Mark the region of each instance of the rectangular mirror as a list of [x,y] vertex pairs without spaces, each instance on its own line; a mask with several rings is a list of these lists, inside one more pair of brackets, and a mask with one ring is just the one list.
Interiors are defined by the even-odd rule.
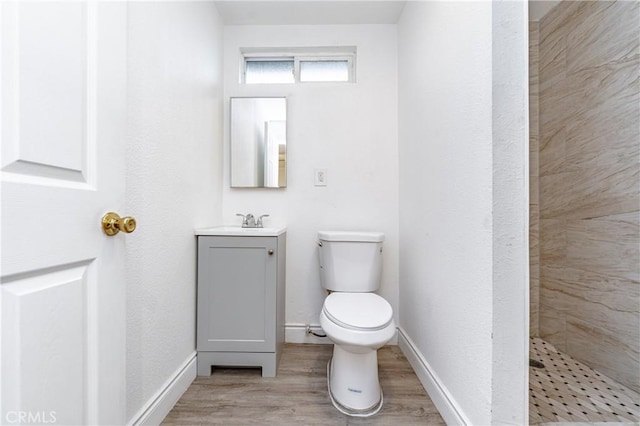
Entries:
[[231,187],[272,188],[281,188],[286,187],[286,98],[282,97],[275,98],[230,98],[230,147],[231,169]]

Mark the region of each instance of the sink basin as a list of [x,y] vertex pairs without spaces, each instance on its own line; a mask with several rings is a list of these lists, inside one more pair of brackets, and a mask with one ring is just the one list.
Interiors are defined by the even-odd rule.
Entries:
[[286,232],[286,227],[276,227],[254,228],[243,228],[239,226],[219,226],[217,227],[203,228],[195,230],[195,235],[200,236],[278,236]]

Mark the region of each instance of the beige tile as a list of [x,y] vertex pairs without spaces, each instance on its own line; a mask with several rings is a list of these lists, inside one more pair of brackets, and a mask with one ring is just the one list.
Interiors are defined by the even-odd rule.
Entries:
[[[640,283],[628,279],[613,277],[569,267],[551,267],[544,264],[541,268],[541,273],[545,278],[544,286],[551,291],[556,291],[556,295],[548,295],[544,302],[557,307],[553,300],[559,294],[576,299],[574,303],[584,304],[577,311],[589,311],[600,309],[604,312],[600,318],[602,321],[606,320],[607,312],[620,312],[636,316],[640,309]],[[629,319],[628,321],[622,321],[619,329],[629,332],[629,337],[638,340],[640,345],[640,329],[635,327],[637,319]],[[583,315],[583,319],[593,318],[594,312],[575,312],[574,315]]]
[[538,51],[539,47],[539,26],[537,22],[529,22],[529,175],[530,179],[529,212],[530,227],[529,232],[529,244],[530,292],[530,335],[538,336],[539,288],[540,267],[539,244],[539,208],[538,204],[539,144],[539,69]]
[[540,264],[538,260],[537,256],[531,259],[530,260],[530,281],[531,281],[535,280],[536,284],[540,285],[539,284],[541,272],[540,274]]
[[[566,240],[566,221],[562,219],[544,219],[541,216],[539,226],[540,237],[539,242],[540,264],[550,266],[558,265],[565,266],[567,241]],[[541,278],[544,278],[544,274],[541,270]]]
[[538,71],[539,93],[541,93],[566,77],[567,69],[567,32],[564,28],[560,27],[553,29],[541,22],[538,38]]
[[566,171],[585,169],[605,166],[615,169],[627,167],[640,161],[640,127],[638,123],[640,115],[640,59],[629,62],[604,66],[593,72],[585,79],[582,94],[578,101],[581,107],[576,110],[575,118],[567,123],[565,139]]
[[584,7],[583,2],[575,1],[562,1],[544,16],[539,22],[540,39],[546,34],[552,33],[558,30],[564,31],[573,17],[580,13],[580,9]]
[[551,33],[543,38],[541,32],[541,37],[539,45],[538,66],[538,92],[541,96],[544,91],[552,87],[566,77],[566,35],[563,33]]
[[538,60],[539,38],[539,27],[538,23],[534,21],[529,21],[529,52],[530,50],[529,64],[531,69],[536,71],[535,74],[530,72],[530,77],[534,76],[533,77],[537,78]]
[[[578,104],[574,112],[580,113],[585,110],[589,110],[603,105],[607,107],[602,112],[614,110],[622,111],[633,105],[633,100],[637,99],[638,82],[639,82],[638,70],[640,55],[625,61],[604,64],[597,68],[580,71],[573,74],[567,78],[567,89],[572,89],[571,95],[575,94],[575,100]],[[581,117],[577,116],[578,122]],[[578,124],[574,122],[568,124]],[[626,123],[630,125],[634,123]]]
[[531,278],[530,283],[530,316],[529,314],[530,322],[530,326],[529,328],[531,336],[539,336],[539,280]]
[[529,240],[529,250],[530,256],[529,260],[530,268],[530,274],[531,278],[537,279],[540,277],[539,270],[540,261],[539,240],[539,217],[536,205],[530,205],[530,217]]
[[583,170],[562,173],[540,177],[540,211],[541,219],[556,217],[560,216],[575,219],[596,217],[637,210],[640,203],[640,164],[634,164],[622,170],[611,170],[608,166],[595,167],[590,170]]
[[538,204],[538,198],[537,189],[539,173],[539,145],[538,136],[530,135],[529,165],[529,169],[530,181],[536,184],[535,204]]
[[567,323],[567,352],[580,361],[588,362],[590,366],[627,386],[635,391],[640,393],[640,370],[638,366],[640,362],[640,355],[637,350],[629,346],[629,342],[624,342],[612,337],[607,331],[595,325],[571,318]]
[[544,294],[540,293],[539,316],[539,334],[541,338],[549,342],[559,350],[564,350],[566,346],[566,316],[562,313],[545,304]]
[[[539,181],[537,177],[535,179],[531,178],[530,177],[529,188],[529,204],[537,207],[539,203]],[[537,215],[537,210],[536,213]]]
[[[539,260],[540,264],[538,321],[540,334],[561,348],[578,348],[587,361],[590,351],[613,352],[613,356],[601,355],[599,362],[619,378],[625,375],[624,369],[635,368],[640,375],[640,366],[637,362],[640,337],[640,156],[640,2],[563,1],[540,21],[536,35],[534,26],[530,28],[531,64],[538,60],[538,70],[530,68],[531,114],[537,113],[538,140],[533,129],[535,117],[530,118],[531,146],[539,145],[538,166]],[[530,227],[530,246],[535,247],[535,227]],[[531,197],[530,220],[533,226],[535,197]],[[621,358],[620,342],[626,346],[627,361]],[[532,272],[536,261],[536,253],[532,251],[530,262]],[[593,336],[581,344],[577,334]],[[590,420],[607,419],[596,413]],[[529,194],[536,193],[534,181]],[[536,159],[530,155],[530,168]],[[636,359],[635,366],[628,359]],[[610,343],[613,348],[603,348]]]
[[576,102],[583,94],[580,80],[575,78],[567,78],[563,75],[555,76],[546,76],[542,69],[540,71],[539,98],[539,119],[540,143],[544,144],[547,139],[561,128],[567,125],[573,118],[576,112],[581,106]]
[[[545,280],[540,289],[540,300],[548,307],[554,310],[557,314],[598,325],[608,330],[612,338],[629,342],[629,346],[640,352],[640,330],[638,322],[639,309],[637,305],[640,295],[640,283],[626,280],[612,278],[583,271],[566,268],[554,268],[542,267],[545,271]],[[567,348],[567,353],[574,354]],[[587,354],[583,355],[588,358]]]
[[[536,80],[534,83],[533,81],[534,77],[537,80],[537,70],[532,70],[530,67],[530,95],[529,99],[530,125],[533,131],[532,134],[537,136],[538,128],[539,105],[539,101],[538,84]],[[531,73],[535,73],[535,75],[531,75]]]
[[528,26],[529,24],[529,43],[530,49],[533,45],[537,47],[539,38],[539,23],[536,21],[529,21]]
[[[566,257],[567,264],[575,268],[599,273],[608,276],[626,278],[635,282],[640,282],[640,211],[584,220],[567,220],[566,225],[567,240]],[[637,301],[640,305],[640,295]]]
[[568,74],[591,68],[596,68],[614,62],[622,62],[639,55],[640,25],[640,3],[636,1],[596,1],[587,3],[571,19],[574,23],[567,33],[566,48],[567,70]]
[[565,124],[561,122],[553,131],[545,129],[541,130],[540,141],[539,164],[539,168],[538,172],[540,177],[560,173],[565,171],[566,151],[566,135]]

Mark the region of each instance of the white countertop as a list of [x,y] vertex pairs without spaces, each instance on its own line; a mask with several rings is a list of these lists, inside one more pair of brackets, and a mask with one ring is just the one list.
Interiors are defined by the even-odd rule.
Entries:
[[284,234],[286,231],[286,227],[276,227],[254,228],[243,228],[239,226],[217,226],[219,227],[201,228],[195,230],[194,234],[197,236],[247,236],[251,237],[262,236],[278,236]]

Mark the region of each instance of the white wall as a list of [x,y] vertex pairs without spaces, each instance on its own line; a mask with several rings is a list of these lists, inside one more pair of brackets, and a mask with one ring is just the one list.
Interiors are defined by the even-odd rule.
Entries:
[[529,132],[528,113],[529,77],[528,13],[526,2],[494,2],[492,9],[492,67],[493,199],[493,249],[492,408],[492,423],[519,425],[528,423],[529,294]]
[[[376,230],[386,233],[383,281],[380,294],[390,302],[397,315],[398,269],[398,214],[397,93],[397,42],[395,25],[335,26],[225,26],[225,107],[228,111],[228,98],[234,96],[288,96],[287,189],[229,189],[228,126],[226,119],[223,197],[223,219],[226,224],[240,224],[235,213],[271,214],[265,224],[287,224],[287,292],[286,321],[288,325],[316,324],[326,292],[320,287],[317,254],[317,230]],[[356,84],[340,83],[327,83],[288,85],[242,85],[238,83],[240,58],[239,47],[270,47],[337,46],[357,46],[357,80]],[[314,187],[314,168],[326,168],[328,186]],[[289,327],[287,337],[288,341],[306,341],[301,328],[297,331]]]
[[[517,149],[526,149],[526,138],[498,132],[503,124],[493,118],[495,114],[506,114],[510,126],[511,114],[524,117],[524,103],[500,104],[504,97],[494,92],[492,44],[502,37],[501,28],[493,28],[492,2],[407,2],[398,26],[399,53],[400,265],[400,326],[415,350],[440,397],[432,394],[432,398],[446,402],[437,406],[449,423],[485,424],[508,421],[508,414],[515,413],[513,424],[526,424],[526,399],[521,386],[526,374],[523,364],[527,340],[523,332],[505,337],[500,324],[494,324],[494,314],[502,315],[504,304],[515,301],[509,292],[494,292],[494,278],[499,285],[512,278],[513,291],[525,294],[525,273],[506,271],[503,244],[511,244],[513,251],[524,250],[520,266],[526,270],[526,227],[522,224],[527,208],[517,190],[513,210],[503,214],[502,209],[512,201],[494,195],[503,188],[501,181],[493,185],[494,151],[513,141]],[[494,397],[493,388],[496,377],[502,378],[494,367],[494,355],[501,350],[511,354],[500,359],[499,366],[510,367],[503,361],[518,358],[518,364],[509,373],[522,375],[495,394],[503,396],[517,388],[519,397],[504,411],[505,401]],[[499,158],[514,161],[498,164],[499,179],[508,187],[520,185],[519,191],[525,192],[523,157],[503,155]],[[525,322],[526,306],[517,304],[521,312],[513,321]],[[501,229],[502,223],[494,223],[496,209],[500,218],[508,221],[508,229]],[[518,71],[524,85],[526,69],[510,69],[502,77]],[[500,348],[493,343],[496,333],[501,335]],[[497,409],[501,417],[492,415]]]
[[208,2],[181,2],[129,2],[128,86],[129,130],[127,164],[127,214],[134,214],[138,222],[138,229],[127,237],[127,418],[134,422],[152,402],[156,394],[195,351],[196,243],[193,233],[194,228],[207,226],[220,220],[221,211],[222,95],[222,26],[214,5]]

